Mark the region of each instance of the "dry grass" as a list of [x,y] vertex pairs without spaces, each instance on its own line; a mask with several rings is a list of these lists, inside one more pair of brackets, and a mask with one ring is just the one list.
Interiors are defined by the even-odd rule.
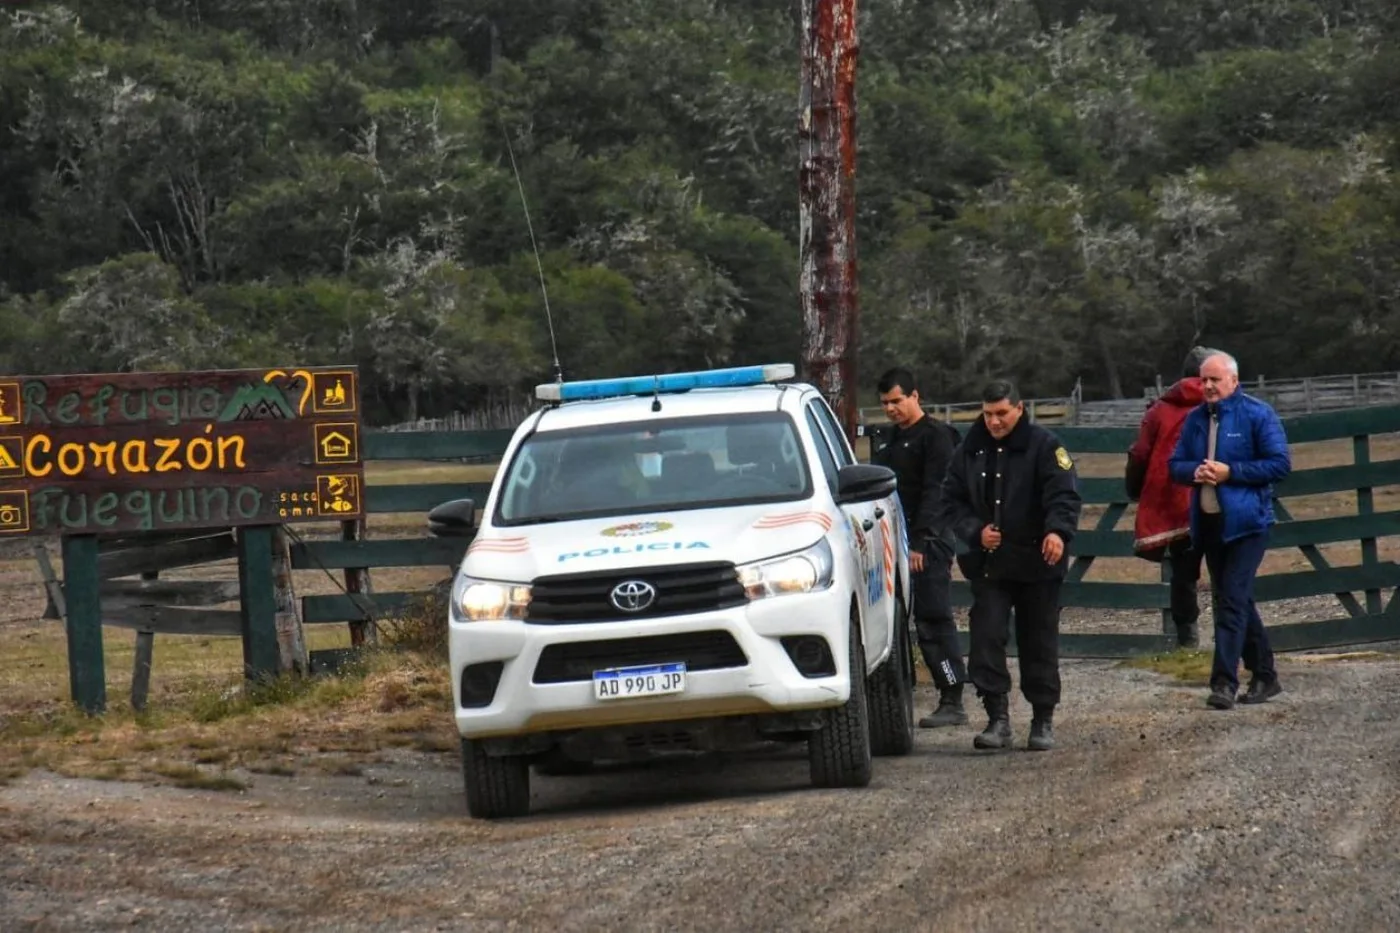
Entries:
[[1156,672],[1193,686],[1208,686],[1212,665],[1213,657],[1211,653],[1199,650],[1181,649],[1173,652],[1132,658],[1124,662],[1127,666]]
[[[101,716],[87,717],[70,704],[66,638],[60,623],[36,621],[44,603],[33,561],[0,561],[0,600],[10,608],[9,619],[0,622],[0,784],[37,767],[68,775],[113,780],[138,780],[211,790],[241,790],[253,774],[293,774],[308,771],[353,775],[381,749],[400,747],[440,750],[455,748],[450,685],[442,653],[434,648],[430,615],[441,609],[425,602],[418,615],[386,623],[381,648],[364,652],[356,663],[334,676],[283,680],[251,686],[242,679],[242,650],[239,638],[157,636],[147,712],[133,713],[128,702],[135,633],[110,627],[103,630],[108,711]],[[349,647],[347,625],[308,626],[308,647],[312,650]],[[446,570],[375,574],[379,589],[427,585],[446,575]],[[298,573],[298,594],[316,589],[333,590],[324,574]],[[188,575],[207,578],[235,573],[232,565],[193,568]],[[405,645],[422,645],[427,651],[408,650]],[[310,586],[319,576],[325,587]]]
[[[169,638],[170,649],[158,657],[157,671],[169,671],[146,713],[135,713],[117,699],[122,685],[109,675],[109,712],[89,718],[67,703],[66,691],[45,678],[30,680],[36,690],[25,703],[0,705],[0,781],[39,767],[71,776],[167,783],[190,788],[237,790],[245,787],[250,773],[293,775],[307,770],[354,775],[379,750],[400,746],[441,752],[455,748],[456,736],[451,720],[451,693],[445,663],[416,653],[381,649],[366,651],[358,664],[334,676],[285,679],[253,686],[213,664],[190,639]],[[30,657],[44,664],[65,664],[62,637],[30,638]]]

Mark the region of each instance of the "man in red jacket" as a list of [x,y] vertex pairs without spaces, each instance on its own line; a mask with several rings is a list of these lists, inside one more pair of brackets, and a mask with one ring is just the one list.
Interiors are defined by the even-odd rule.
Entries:
[[1192,546],[1190,535],[1190,487],[1172,483],[1167,465],[1188,412],[1205,401],[1198,369],[1205,359],[1219,351],[1197,345],[1189,352],[1183,364],[1183,376],[1160,396],[1145,412],[1136,439],[1128,453],[1125,481],[1130,498],[1138,502],[1134,546],[1137,555],[1153,562],[1169,561],[1171,569],[1170,594],[1171,614],[1177,629],[1179,647],[1199,646],[1197,592],[1203,554]]

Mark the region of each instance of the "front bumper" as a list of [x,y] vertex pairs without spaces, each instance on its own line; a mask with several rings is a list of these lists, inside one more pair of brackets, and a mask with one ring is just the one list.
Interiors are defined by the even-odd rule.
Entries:
[[[578,624],[536,624],[520,622],[464,622],[454,615],[450,621],[449,642],[455,718],[460,735],[467,738],[501,737],[560,730],[802,710],[840,705],[849,698],[850,679],[848,655],[849,595],[834,586],[820,592],[771,598],[728,609],[687,615]],[[723,664],[713,669],[687,670],[684,693],[636,699],[595,700],[590,668],[686,660],[690,649],[701,665]],[[825,638],[835,664],[835,675],[808,678],[799,671],[780,641],[784,636],[817,635]],[[463,707],[463,668],[500,661],[499,678],[488,704],[474,708]],[[590,643],[627,639],[629,650],[614,662]],[[575,658],[565,673],[558,662],[560,656]],[[716,652],[714,646],[731,644],[738,647]],[[651,644],[666,646],[653,658]]]

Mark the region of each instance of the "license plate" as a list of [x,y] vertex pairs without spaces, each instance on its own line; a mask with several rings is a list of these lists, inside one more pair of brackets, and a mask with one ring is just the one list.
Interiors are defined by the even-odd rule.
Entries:
[[608,700],[656,696],[684,692],[686,667],[682,662],[638,667],[620,668],[595,671],[593,675],[595,698],[599,700]]

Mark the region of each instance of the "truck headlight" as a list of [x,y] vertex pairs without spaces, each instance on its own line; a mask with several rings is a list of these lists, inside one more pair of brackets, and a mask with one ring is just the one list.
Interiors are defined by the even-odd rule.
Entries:
[[834,563],[831,548],[824,537],[806,550],[744,565],[738,568],[738,575],[747,595],[751,600],[796,593],[804,593],[825,589],[832,581]]
[[523,620],[531,598],[531,587],[523,584],[484,580],[458,575],[453,585],[452,604],[463,619],[470,622],[487,621]]

